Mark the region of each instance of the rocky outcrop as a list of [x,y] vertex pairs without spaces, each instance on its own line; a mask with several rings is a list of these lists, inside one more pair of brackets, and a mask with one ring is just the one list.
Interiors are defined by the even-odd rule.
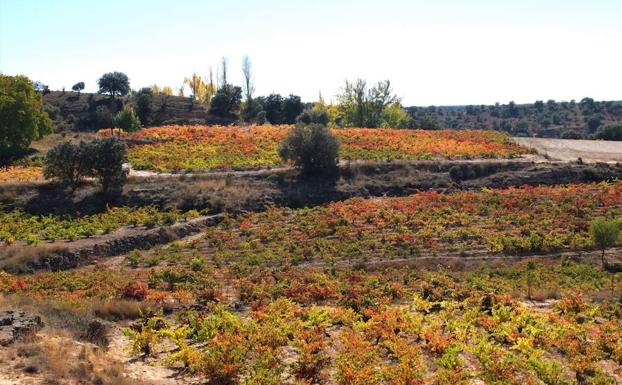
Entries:
[[14,342],[19,339],[33,335],[39,331],[43,327],[43,323],[40,317],[35,315],[29,315],[21,311],[8,310],[4,311],[0,311],[0,345],[6,346]]

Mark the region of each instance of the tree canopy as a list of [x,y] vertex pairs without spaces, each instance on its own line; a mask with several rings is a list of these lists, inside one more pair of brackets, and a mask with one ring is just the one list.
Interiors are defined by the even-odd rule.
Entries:
[[37,139],[51,132],[51,121],[47,113],[43,112],[43,99],[41,94],[36,92],[32,81],[24,76],[8,76],[0,74],[0,154],[13,154],[18,153],[28,148],[33,140]]
[[119,72],[110,72],[104,74],[98,81],[99,89],[99,93],[105,94],[109,94],[112,99],[116,96],[125,96],[130,92],[130,88],[129,79],[125,73]]

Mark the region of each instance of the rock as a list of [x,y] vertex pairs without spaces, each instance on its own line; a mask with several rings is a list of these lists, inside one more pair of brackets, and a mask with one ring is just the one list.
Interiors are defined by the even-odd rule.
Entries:
[[43,327],[43,323],[40,317],[35,315],[28,315],[24,312],[20,311],[8,310],[6,311],[0,311],[0,345],[6,346],[21,338],[34,334]]

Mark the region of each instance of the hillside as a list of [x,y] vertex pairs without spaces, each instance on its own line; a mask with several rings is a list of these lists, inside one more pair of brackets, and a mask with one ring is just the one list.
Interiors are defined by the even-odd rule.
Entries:
[[414,126],[419,128],[492,129],[504,131],[516,136],[559,137],[565,132],[573,131],[579,134],[575,139],[586,138],[595,133],[599,125],[622,120],[622,101],[595,101],[590,98],[585,98],[578,102],[538,101],[532,104],[516,104],[512,102],[508,104],[455,106],[406,107],[408,112],[414,120]]
[[[518,105],[511,102],[507,105],[451,106],[407,107],[406,110],[413,119],[413,128],[434,129],[444,128],[461,129],[492,129],[506,132],[514,136],[530,136],[556,138],[567,132],[575,133],[574,139],[590,138],[600,125],[622,120],[622,101],[595,101],[589,98],[585,98],[579,102],[558,102],[552,101]],[[129,102],[130,96],[111,100],[108,96],[99,94],[52,91],[44,96],[45,108],[53,119],[55,131],[88,131],[111,127],[113,115]],[[153,107],[154,115],[150,126],[170,124],[229,124],[235,121],[210,115],[205,106],[186,97],[155,94]]]
[[[55,131],[88,131],[111,127],[113,116],[129,102],[130,97],[123,97],[112,100],[106,95],[99,94],[52,91],[44,96],[45,109],[53,120]],[[190,123],[230,123],[229,120],[211,116],[204,105],[195,102],[190,98],[160,94],[154,95],[153,110],[154,111],[152,125]]]

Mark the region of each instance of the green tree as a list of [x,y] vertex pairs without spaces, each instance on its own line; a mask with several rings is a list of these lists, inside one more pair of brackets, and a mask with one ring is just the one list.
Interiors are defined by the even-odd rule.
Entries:
[[590,234],[593,244],[602,251],[601,260],[604,269],[606,265],[605,260],[605,250],[615,245],[620,236],[620,223],[614,220],[598,219],[592,223],[590,227]]
[[399,102],[396,102],[383,109],[381,116],[381,122],[380,126],[384,128],[410,128],[412,125],[412,119],[408,113],[404,110]]
[[212,98],[209,112],[214,115],[223,117],[236,118],[241,103],[242,95],[242,88],[228,84],[226,84],[220,88]]
[[33,140],[40,138],[51,132],[51,121],[47,113],[43,112],[43,96],[35,91],[33,82],[24,76],[8,76],[0,74],[0,155],[14,155],[27,149]]
[[605,125],[599,127],[595,135],[596,139],[608,140],[617,141],[622,141],[622,122],[616,122],[618,123],[613,123]]
[[266,111],[266,115],[267,121],[271,124],[279,124],[283,123],[283,106],[284,98],[279,94],[271,94],[266,97],[261,99],[263,106],[263,110]]
[[299,168],[304,174],[311,175],[333,174],[337,171],[339,144],[336,138],[327,127],[317,124],[306,125],[301,123],[296,125],[282,143],[279,153],[282,159],[289,161],[293,161],[295,166]]
[[79,95],[81,91],[84,90],[85,86],[85,83],[83,82],[78,82],[72,86],[72,90],[75,92],[78,92]]
[[72,191],[75,191],[84,176],[89,173],[84,161],[86,154],[82,153],[85,148],[83,143],[76,145],[68,141],[57,145],[48,151],[45,158],[45,166],[43,172],[45,179],[55,179],[62,187],[71,187]]
[[313,124],[319,124],[323,126],[327,126],[329,122],[330,118],[327,110],[323,109],[306,109],[297,117],[296,121],[297,123],[306,125]]
[[260,112],[263,111],[263,107],[259,99],[254,98],[250,98],[243,102],[240,111],[240,117],[243,121],[248,122],[257,121],[257,118]]
[[342,125],[349,127],[368,127],[372,128],[381,127],[383,112],[387,108],[395,103],[399,103],[399,99],[393,94],[390,81],[386,80],[378,83],[373,87],[368,90],[366,80],[358,79],[353,83],[347,81],[342,91],[338,96],[339,109],[342,117]]
[[289,97],[283,100],[282,109],[282,117],[281,122],[285,124],[291,124],[295,123],[296,119],[304,110],[304,106],[301,100],[300,96],[290,94]]
[[106,73],[98,80],[99,89],[99,93],[108,94],[113,99],[117,96],[125,96],[130,92],[130,88],[129,79],[125,73],[119,72],[112,72]]
[[84,166],[88,171],[88,175],[96,178],[102,187],[102,191],[106,194],[115,189],[121,188],[127,179],[127,171],[122,167],[127,158],[125,146],[120,140],[114,137],[108,137],[94,140],[83,145],[84,162]]
[[152,120],[153,110],[153,90],[149,87],[144,87],[139,90],[134,96],[135,111],[138,116],[141,122],[146,126],[150,124]]
[[132,108],[125,108],[116,114],[113,120],[113,125],[115,128],[119,128],[127,132],[133,132],[141,130],[142,126],[140,121],[138,117]]

